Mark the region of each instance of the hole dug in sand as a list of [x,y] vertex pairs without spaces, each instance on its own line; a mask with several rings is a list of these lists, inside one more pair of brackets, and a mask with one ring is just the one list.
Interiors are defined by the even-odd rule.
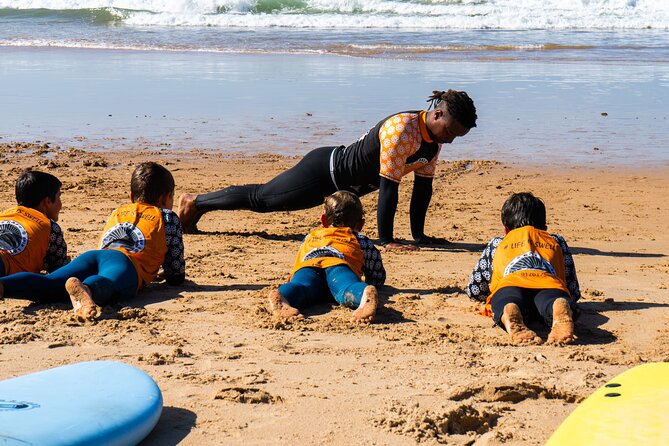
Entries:
[[501,402],[518,403],[527,399],[536,399],[540,398],[551,399],[560,399],[570,403],[579,401],[581,398],[577,395],[558,390],[554,387],[549,387],[542,385],[524,382],[518,382],[516,383],[490,383],[480,387],[471,387],[450,396],[449,399],[455,401],[460,401],[474,397],[475,400],[490,403]]
[[222,389],[215,394],[214,399],[219,400],[224,400],[248,404],[267,404],[284,402],[280,396],[274,396],[265,391],[255,388],[233,387]]
[[[418,403],[408,406],[399,402],[394,402],[389,405],[385,414],[374,419],[374,425],[392,432],[408,436],[419,442],[435,440],[439,443],[462,444],[471,444],[472,438],[488,432],[494,426],[499,415],[485,411],[480,411],[471,405],[464,404],[444,407],[437,411],[421,409]],[[465,438],[457,438],[462,435]]]

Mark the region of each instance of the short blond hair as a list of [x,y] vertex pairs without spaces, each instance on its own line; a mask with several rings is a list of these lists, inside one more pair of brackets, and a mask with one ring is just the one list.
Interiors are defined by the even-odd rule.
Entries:
[[338,191],[324,199],[324,214],[329,225],[336,227],[344,227],[355,228],[364,218],[364,211],[360,200],[354,193],[347,191]]

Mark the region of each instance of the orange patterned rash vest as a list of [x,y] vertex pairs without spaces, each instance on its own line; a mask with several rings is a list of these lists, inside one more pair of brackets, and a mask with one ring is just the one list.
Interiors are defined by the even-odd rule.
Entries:
[[349,266],[354,273],[361,277],[363,273],[364,256],[358,240],[352,230],[347,227],[332,227],[324,228],[320,227],[313,230],[307,235],[298,252],[291,275],[301,268],[310,267],[325,268],[342,264]]
[[34,209],[23,206],[17,206],[6,210],[0,214],[0,256],[4,264],[6,275],[22,272],[29,272],[38,273],[42,270],[49,245],[51,230],[51,221],[42,213]]
[[160,268],[164,261],[167,250],[164,222],[160,208],[143,203],[133,203],[121,207],[115,210],[110,217],[104,229],[99,249],[116,249],[126,254],[136,268],[138,275],[138,290],[153,281],[157,275]]
[[562,249],[556,240],[546,231],[537,229],[532,226],[525,226],[511,231],[505,236],[496,249],[493,259],[490,293],[487,299],[486,307],[489,311],[491,298],[498,289],[505,287],[518,287],[536,289],[560,289],[569,295],[565,277],[565,265]]
[[402,113],[391,117],[382,125],[379,131],[379,137],[381,145],[380,154],[380,175],[395,182],[400,182],[402,177],[413,171],[415,175],[432,178],[435,172],[436,164],[441,147],[439,144],[436,153],[429,158],[410,159],[421,147],[424,141],[428,143],[433,143],[428,133],[426,125],[426,110],[418,113]]

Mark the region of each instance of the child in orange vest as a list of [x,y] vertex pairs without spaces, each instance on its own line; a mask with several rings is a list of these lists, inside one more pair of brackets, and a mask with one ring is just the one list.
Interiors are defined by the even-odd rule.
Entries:
[[345,191],[338,191],[324,199],[324,212],[321,217],[322,226],[313,230],[308,234],[300,248],[289,281],[270,293],[269,298],[270,308],[274,316],[283,320],[289,320],[303,318],[297,308],[313,302],[324,296],[332,296],[338,303],[355,309],[352,320],[356,322],[370,323],[375,315],[378,303],[377,286],[383,285],[386,275],[379,252],[368,238],[358,233],[364,225],[364,213],[361,202],[355,194]]
[[44,270],[50,272],[68,263],[67,247],[60,227],[57,223],[62,205],[61,200],[61,182],[52,174],[31,170],[22,172],[15,185],[15,197],[18,205],[0,213],[0,277],[20,272],[38,273]]
[[506,236],[492,239],[485,249],[472,274],[466,291],[470,298],[485,302],[483,313],[493,317],[494,321],[508,332],[514,344],[541,344],[542,339],[523,322],[538,315],[551,329],[547,343],[564,345],[575,342],[573,316],[580,292],[572,255],[563,236],[546,232],[546,210],[543,202],[530,193],[518,193],[510,196],[503,205],[501,214]]
[[172,210],[175,184],[171,173],[164,167],[152,162],[140,164],[133,172],[131,182],[131,204],[124,205],[114,211],[106,224],[100,244],[100,249],[83,253],[67,265],[47,275],[21,273],[0,279],[0,290],[3,297],[23,298],[39,302],[67,301],[68,294],[76,317],[83,320],[92,320],[100,315],[100,306],[131,298],[144,286],[155,279],[162,264],[167,282],[173,285],[182,283],[185,277],[185,265],[181,225],[176,214]]

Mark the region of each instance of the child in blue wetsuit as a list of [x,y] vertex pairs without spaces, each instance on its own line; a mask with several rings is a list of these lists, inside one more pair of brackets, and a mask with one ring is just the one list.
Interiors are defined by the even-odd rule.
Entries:
[[282,320],[289,320],[301,318],[301,314],[297,308],[314,302],[323,296],[332,296],[338,303],[355,309],[352,320],[356,322],[368,323],[372,321],[378,305],[378,297],[376,287],[384,284],[386,276],[380,253],[368,238],[358,233],[364,225],[364,213],[361,202],[355,194],[345,191],[338,191],[324,199],[324,212],[321,217],[322,226],[311,231],[304,240],[298,252],[289,282],[282,285],[277,290],[270,292],[269,299],[270,308],[274,316]]
[[147,162],[139,165],[133,172],[131,182],[131,203],[120,207],[113,212],[105,226],[99,249],[83,253],[67,265],[47,275],[23,272],[0,279],[0,294],[4,297],[21,298],[39,302],[67,301],[68,294],[76,317],[83,320],[92,320],[100,315],[100,306],[133,297],[137,291],[155,279],[162,264],[167,283],[174,285],[182,283],[185,278],[185,264],[181,225],[177,216],[172,210],[175,185],[172,175],[167,169],[157,163]]

